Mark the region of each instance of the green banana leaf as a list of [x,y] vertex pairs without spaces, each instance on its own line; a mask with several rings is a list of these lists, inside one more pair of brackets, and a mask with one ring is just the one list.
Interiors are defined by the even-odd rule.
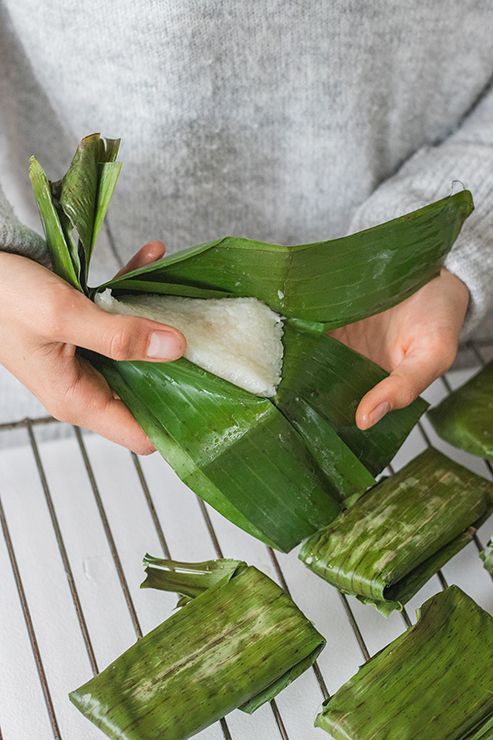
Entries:
[[54,271],[79,290],[87,292],[87,278],[92,252],[105,217],[121,168],[121,163],[115,162],[119,149],[120,139],[106,139],[95,133],[82,139],[66,174],[60,181],[50,182],[35,156],[31,157],[29,172]]
[[[115,362],[94,356],[89,357],[137,419],[153,443],[182,479],[194,491],[235,524],[270,545],[286,552],[331,520],[353,499],[376,483],[374,478],[391,460],[427,405],[421,398],[405,409],[392,412],[366,433],[356,429],[354,413],[363,395],[387,375],[381,368],[323,333],[326,327],[336,327],[384,309],[400,301],[437,274],[444,257],[473,207],[470,192],[464,191],[388,223],[342,239],[296,247],[277,246],[231,237],[195,247],[113,280],[95,289],[87,288],[87,272],[96,234],[104,217],[116,178],[118,142],[91,135],[82,141],[66,176],[58,183],[51,183],[52,203],[37,199],[48,240],[51,236],[47,228],[53,205],[79,236],[80,287],[91,297],[109,286],[117,295],[142,291],[199,298],[230,296],[255,296],[285,317],[283,378],[273,399],[258,398],[182,359],[173,363]],[[50,249],[68,259],[73,252],[68,237],[64,245],[52,238]]]
[[110,737],[131,740],[158,738],[177,740],[190,737],[238,707],[250,713],[273,697],[312,664],[325,645],[325,641],[287,595],[264,574],[240,561],[224,561],[189,564],[146,557],[147,578],[143,585],[170,590],[178,589],[188,600],[185,606],[127,650],[101,673],[70,694],[70,699],[81,712]]
[[164,590],[179,594],[178,606],[183,606],[202,593],[219,583],[228,581],[248,566],[242,561],[225,558],[197,563],[191,563],[157,558],[147,554],[144,557],[146,577],[140,588],[151,588]]
[[79,274],[80,270],[80,263],[70,251],[67,245],[63,227],[58,213],[54,203],[49,181],[39,163],[34,156],[30,160],[29,173],[35,198],[41,218],[50,257],[54,271],[67,282],[80,290]]
[[[302,434],[306,425],[312,426],[314,418],[307,406],[317,412],[317,426],[322,416],[363,465],[374,475],[380,473],[400,447],[411,429],[429,405],[421,397],[408,407],[388,414],[383,420],[368,431],[360,431],[353,420],[360,400],[370,389],[389,375],[382,368],[331,337],[300,329],[287,322],[283,339],[284,347],[283,376],[274,401],[288,418],[295,420],[301,434],[312,440],[312,434]],[[341,496],[346,497],[362,490],[360,486],[340,485]],[[304,403],[297,409],[298,399],[303,399]],[[374,483],[367,476],[367,485]],[[338,472],[344,474],[345,467]]]
[[[172,363],[114,362],[98,358],[93,361],[142,426],[153,443],[185,483],[228,519],[262,541],[287,552],[340,513],[345,498],[365,490],[376,482],[373,476],[388,463],[426,407],[422,400],[385,418],[369,432],[359,432],[354,423],[354,410],[360,398],[385,375],[384,371],[331,337],[311,334],[288,327],[284,341],[286,374],[274,399],[259,398],[183,360]],[[297,377],[290,371],[299,368]]]
[[335,740],[417,740],[461,740],[467,738],[490,738],[493,725],[493,618],[457,587],[452,586],[428,600],[419,610],[417,623],[372,658],[324,704],[315,722],[316,726],[323,729]]
[[[344,325],[382,311],[402,301],[439,273],[442,261],[458,235],[463,222],[472,211],[473,205],[470,191],[462,191],[404,216],[352,235],[329,241],[292,247],[269,244],[238,237],[228,237],[191,248],[107,283],[106,287],[127,290],[129,280],[161,282],[223,291],[228,295],[257,297],[283,316],[325,323],[327,329]],[[148,290],[134,285],[133,290]]]
[[303,544],[299,557],[311,570],[342,591],[356,596],[361,601],[375,605],[380,612],[386,615],[395,609],[400,609],[438,569],[471,540],[477,528],[493,509],[493,484],[454,462],[430,447],[396,474],[376,486],[327,527],[316,533]]
[[439,404],[430,410],[429,418],[437,434],[451,444],[468,452],[493,461],[493,362],[491,362],[461,387],[454,391]]
[[493,576],[493,537],[484,549],[480,554],[481,559],[483,560],[483,564],[486,570]]
[[142,362],[115,363],[96,360],[96,366],[130,409],[155,446],[187,485],[228,519],[265,543],[285,551],[291,550],[301,539],[318,529],[321,522],[331,521],[340,510],[337,494],[322,477],[298,433],[270,400],[257,397],[201,369],[184,359],[173,363],[154,364]]

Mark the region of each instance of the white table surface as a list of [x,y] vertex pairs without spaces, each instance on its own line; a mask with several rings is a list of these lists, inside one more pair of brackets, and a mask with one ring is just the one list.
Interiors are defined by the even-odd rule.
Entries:
[[[32,432],[47,486],[45,491],[27,426],[15,432],[23,445],[0,450],[0,496],[32,626],[30,637],[5,538],[0,535],[0,722],[2,740],[48,740],[54,736],[72,740],[95,740],[104,736],[71,705],[66,694],[92,676],[91,655],[100,670],[134,642],[139,629],[146,633],[170,614],[177,600],[172,594],[138,589],[143,577],[141,560],[144,553],[162,554],[163,535],[173,558],[198,561],[218,556],[219,550],[226,556],[242,558],[278,580],[281,576],[267,548],[228,522],[213,510],[202,506],[158,455],[140,459],[142,477],[134,459],[128,452],[94,435],[82,435],[94,480],[90,479],[76,434],[69,429],[67,438],[43,442],[42,425],[33,425]],[[395,613],[387,619],[350,597],[345,603],[338,592],[306,569],[293,553],[275,556],[293,598],[327,639],[327,645],[318,662],[323,681],[331,694],[355,672],[364,659],[364,650],[373,655],[406,628],[403,615]],[[313,729],[313,720],[322,700],[322,689],[313,669],[308,671],[277,698],[281,730],[271,706],[264,706],[251,717],[237,710],[227,717],[227,727],[233,740],[274,740],[281,737],[297,740],[325,737],[322,731]],[[442,569],[446,582],[456,584],[493,614],[493,581],[482,567],[475,542],[470,544]],[[437,440],[425,418],[422,426],[434,445],[454,459],[486,477],[493,477],[486,463]],[[426,447],[422,431],[416,427],[394,461],[397,469]],[[413,621],[416,607],[442,587],[435,575],[408,605],[407,612]],[[447,393],[443,381],[437,381],[424,396],[435,403]],[[218,724],[199,734],[202,740],[223,739],[225,730]],[[452,386],[462,384],[472,371],[455,371],[447,376]],[[479,540],[484,543],[493,530],[492,520],[480,529]],[[360,632],[360,642],[348,618],[348,605]],[[32,646],[33,640],[40,656],[37,667]],[[43,694],[40,671],[44,673],[47,689]],[[153,519],[149,499],[156,509]]]

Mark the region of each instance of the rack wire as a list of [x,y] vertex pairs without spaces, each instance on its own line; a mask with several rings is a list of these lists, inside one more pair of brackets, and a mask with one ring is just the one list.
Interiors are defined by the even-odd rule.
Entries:
[[[218,557],[233,555],[255,563],[275,578],[325,634],[331,636],[331,656],[325,650],[313,668],[312,679],[300,678],[293,686],[303,682],[303,690],[290,687],[267,707],[259,711],[260,719],[240,718],[236,712],[215,727],[201,733],[201,737],[241,740],[257,737],[264,739],[303,740],[312,736],[309,727],[302,730],[294,717],[314,717],[318,704],[352,674],[359,663],[367,660],[413,621],[408,611],[385,620],[365,606],[337,592],[304,569],[294,555],[278,554],[233,527],[196,496],[180,491],[180,503],[175,503],[176,492],[172,495],[174,507],[185,505],[189,508],[178,516],[163,514],[162,500],[165,495],[154,467],[151,481],[149,460],[120,450],[129,465],[128,476],[134,475],[140,503],[153,531],[152,539],[168,559],[174,554],[170,539],[177,540],[176,531],[185,539],[192,500],[201,518],[204,536],[209,538],[209,552]],[[56,645],[58,620],[72,619],[78,633],[77,641],[85,655],[81,665],[87,677],[103,668],[108,656],[95,643],[94,616],[87,618],[87,584],[81,575],[85,566],[73,555],[66,513],[60,516],[61,501],[59,487],[55,496],[44,456],[56,448],[65,454],[69,443],[72,455],[77,454],[89,488],[96,519],[109,554],[108,560],[135,639],[145,633],[131,578],[123,556],[122,537],[115,537],[115,518],[126,516],[113,502],[109,510],[101,464],[110,454],[112,446],[104,441],[104,454],[99,451],[95,437],[72,427],[70,440],[44,441],[38,437],[40,430],[47,425],[60,423],[49,417],[13,421],[0,426],[1,435],[20,429],[25,431],[24,455],[30,455],[35,467],[41,497],[56,547],[48,562],[58,559],[70,597],[64,613],[58,614],[52,630],[40,620],[38,607],[32,604],[33,587],[26,588],[26,574],[33,580],[33,567],[42,590],[46,576],[44,552],[39,552],[39,566],[18,553],[19,524],[10,525],[7,502],[20,493],[12,490],[12,479],[5,487],[0,468],[0,520],[5,556],[10,572],[1,575],[13,582],[31,658],[23,662],[36,682],[42,701],[36,740],[55,739],[85,740],[99,735],[74,711],[68,724],[59,699],[54,699],[53,666],[47,671],[47,638],[39,639],[40,630]],[[477,534],[474,539],[475,559],[469,553],[465,570],[463,562],[454,571],[453,561],[416,596],[409,608],[417,606],[434,591],[446,587],[450,579],[463,586],[478,579],[477,594],[493,611],[493,588],[476,554],[484,547]],[[487,477],[493,478],[493,467],[490,462],[477,460],[448,446],[436,438],[425,417],[394,460],[396,470],[426,446],[434,445]],[[24,729],[13,730],[14,712],[10,711],[5,723],[1,713],[4,706],[0,697],[0,740],[31,740]],[[463,375],[452,372],[432,385],[431,400],[438,400],[464,379]],[[477,367],[485,364],[486,356],[493,351],[492,338],[468,344],[465,349],[474,359]],[[116,624],[117,612],[108,614],[102,607],[99,617],[103,623]],[[153,621],[158,613],[164,618],[163,607],[154,608]],[[134,551],[131,556],[138,562],[143,553]],[[95,449],[99,460],[99,472],[95,470]],[[15,673],[17,666],[11,663],[7,670]],[[67,694],[76,684],[63,686]],[[60,644],[58,655],[63,655],[64,646]],[[167,469],[166,482],[172,480]],[[173,606],[166,602],[168,613]],[[26,511],[26,527],[30,515]]]

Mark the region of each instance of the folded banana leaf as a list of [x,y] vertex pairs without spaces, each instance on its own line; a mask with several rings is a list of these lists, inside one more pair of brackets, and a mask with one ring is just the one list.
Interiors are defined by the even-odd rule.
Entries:
[[127,274],[94,289],[87,289],[87,272],[97,233],[101,226],[119,171],[118,142],[95,135],[84,138],[64,179],[51,184],[36,159],[32,158],[30,173],[54,268],[60,275],[94,299],[109,288],[118,299],[140,294],[160,294],[190,299],[255,298],[283,316],[283,363],[279,385],[271,398],[259,397],[185,359],[170,363],[117,362],[94,356],[90,358],[141,424],[147,435],[185,483],[229,520],[266,543],[286,552],[331,520],[346,506],[346,500],[374,485],[376,475],[387,465],[427,406],[421,398],[403,410],[392,412],[366,433],[355,427],[354,412],[364,393],[387,375],[382,369],[323,332],[383,310],[406,298],[438,273],[441,264],[473,207],[471,193],[463,191],[380,226],[340,239],[293,248],[230,237],[194,247]]
[[493,537],[484,549],[480,554],[480,556],[483,561],[484,566],[487,571],[493,576]]
[[240,561],[223,560],[191,564],[156,559],[146,556],[147,578],[142,586],[180,592],[185,605],[164,622],[136,643],[98,675],[70,694],[70,699],[82,713],[110,737],[131,740],[158,738],[177,740],[190,737],[238,707],[250,713],[271,699],[311,665],[324,646],[325,640],[284,592],[264,574]]
[[402,635],[373,657],[325,703],[315,722],[316,726],[326,730],[334,740],[370,740],[387,738],[391,740],[414,740],[418,738],[438,740],[491,738],[493,727],[493,618],[457,587],[452,586],[428,600],[418,612],[418,621]]
[[105,286],[117,289],[167,293],[190,287],[223,292],[224,295],[249,296],[256,297],[284,316],[323,323],[327,329],[344,325],[382,311],[400,302],[438,274],[441,263],[458,235],[463,222],[472,211],[472,197],[469,191],[462,191],[411,213],[355,234],[333,240],[298,246],[280,246],[237,237],[227,237],[188,249],[111,281]]
[[377,485],[327,527],[315,534],[303,544],[299,557],[313,571],[343,592],[354,595],[361,601],[375,605],[380,612],[386,615],[395,609],[400,609],[438,569],[471,540],[477,528],[493,510],[493,484],[454,462],[439,452],[430,448],[413,460],[396,474]]
[[430,410],[429,418],[437,434],[451,444],[466,451],[493,461],[493,362],[491,362],[460,388],[454,391],[439,404]]

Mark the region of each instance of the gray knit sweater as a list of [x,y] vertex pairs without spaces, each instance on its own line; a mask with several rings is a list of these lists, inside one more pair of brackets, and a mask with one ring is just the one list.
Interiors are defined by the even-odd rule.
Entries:
[[[284,244],[330,238],[391,218],[449,193],[454,178],[472,190],[477,205],[448,260],[448,267],[466,282],[473,297],[465,332],[486,331],[484,321],[492,306],[493,250],[493,92],[489,92],[493,71],[493,4],[487,0],[390,1],[303,0],[117,0],[64,0],[3,0],[0,28],[0,178],[6,197],[14,205],[17,217],[4,197],[0,196],[0,247],[43,260],[44,243],[29,227],[40,230],[27,176],[27,157],[34,152],[54,179],[64,173],[79,137],[95,130],[123,138],[124,169],[110,210],[109,237],[102,249],[93,282],[106,276],[147,239],[162,238],[173,250],[231,233]],[[9,381],[0,376],[1,391]]]

